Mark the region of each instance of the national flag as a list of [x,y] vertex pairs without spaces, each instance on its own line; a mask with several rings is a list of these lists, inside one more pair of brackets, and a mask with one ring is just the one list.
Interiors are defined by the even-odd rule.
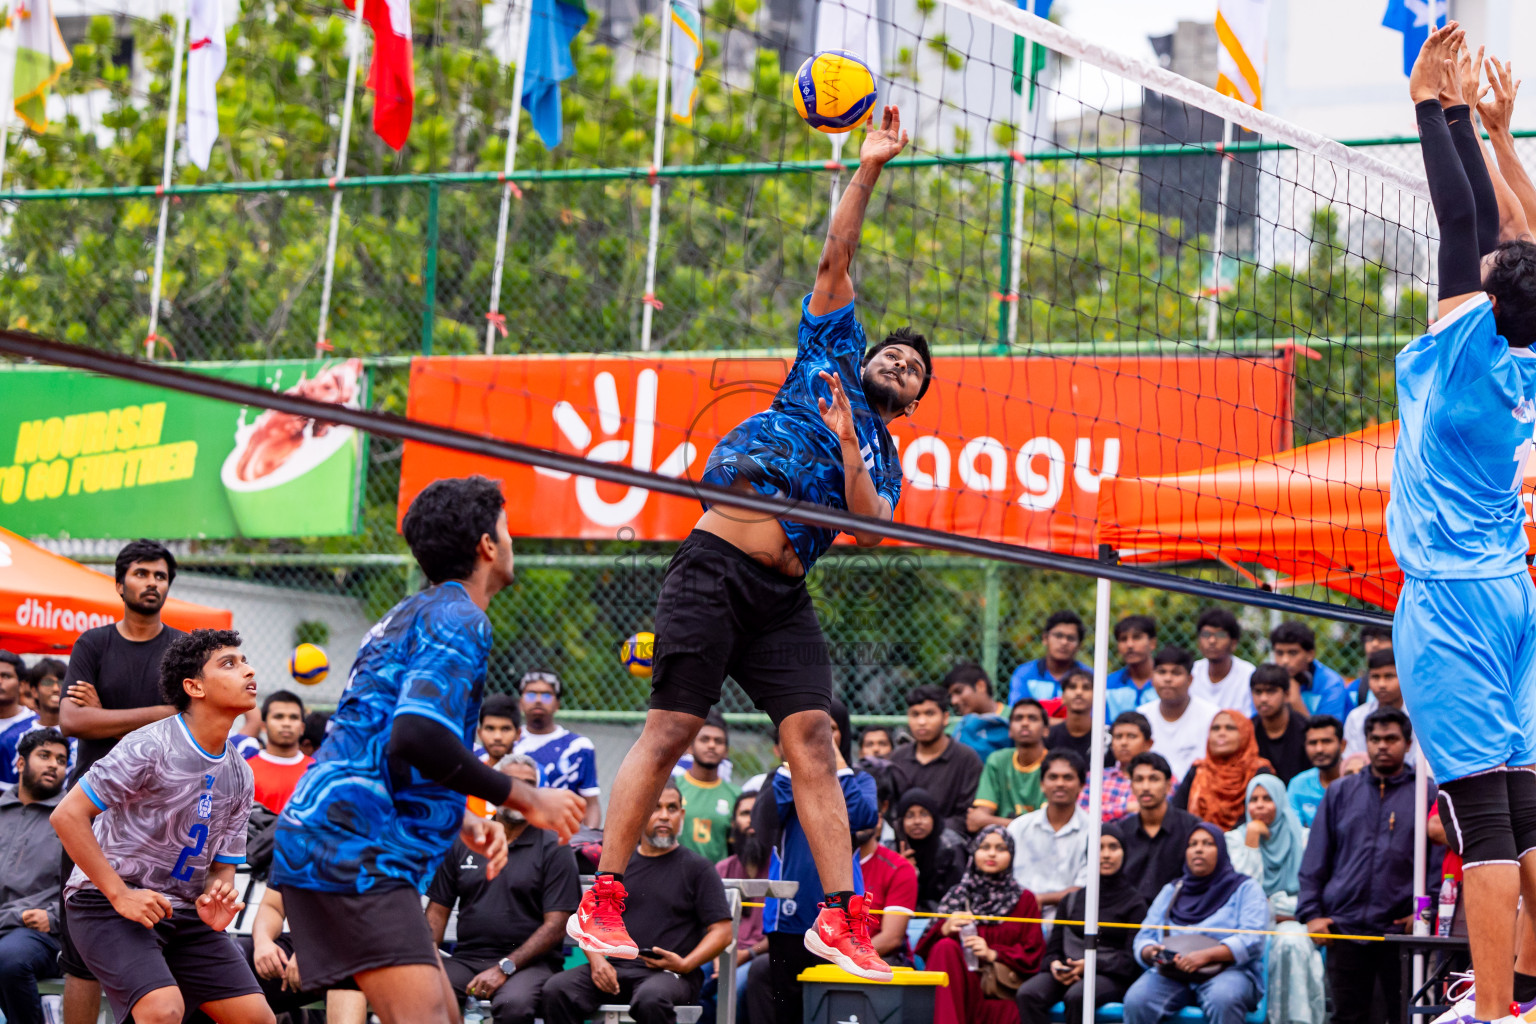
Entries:
[[1268,0],[1218,0],[1215,28],[1218,40],[1218,66],[1217,91],[1263,110],[1263,84],[1267,61]]
[[226,64],[226,35],[222,0],[191,0],[190,6],[187,65],[187,112],[188,156],[192,163],[202,169],[207,170],[212,147],[219,134],[217,95],[217,82]]
[[876,0],[819,0],[815,40],[815,52],[843,49],[858,56],[868,65],[878,84],[882,71],[881,50]]
[[17,114],[29,128],[36,132],[43,132],[47,126],[46,103],[48,89],[72,64],[72,58],[59,30],[53,11],[52,0],[21,0],[12,12],[16,35],[17,50],[13,84],[14,107]]
[[[414,98],[413,55],[410,0],[364,0],[363,17],[369,23],[374,35],[374,46],[367,82],[375,97],[373,124],[376,134],[394,150],[401,150],[408,136],[413,114]],[[355,0],[345,0],[349,9],[355,9]]]
[[[1038,77],[1045,69],[1049,52],[1045,46],[1030,42],[1028,79],[1030,87],[1029,108],[1033,110]],[[1025,39],[1021,36],[1015,36],[1014,69],[1013,92],[1022,94],[1024,81],[1023,76]],[[1016,0],[1018,8],[1048,21],[1053,0]]]
[[530,19],[522,104],[529,111],[534,127],[547,149],[553,149],[560,143],[563,132],[560,83],[575,74],[575,65],[571,53],[571,41],[587,23],[588,15],[584,0],[532,0],[533,5]]
[[674,119],[685,122],[691,121],[693,108],[697,98],[697,78],[703,62],[702,39],[702,23],[698,0],[670,0],[672,30],[670,61],[670,78],[671,108]]
[[1388,0],[1387,8],[1381,25],[1403,33],[1403,74],[1408,76],[1431,30],[1444,26],[1448,16],[1449,0]]

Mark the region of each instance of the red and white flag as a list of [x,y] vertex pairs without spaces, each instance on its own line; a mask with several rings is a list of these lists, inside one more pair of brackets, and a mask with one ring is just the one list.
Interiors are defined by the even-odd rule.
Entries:
[[219,134],[216,84],[226,65],[226,43],[222,0],[191,0],[190,6],[187,78],[187,111],[188,157],[197,167],[207,170],[211,149]]
[[[403,146],[410,131],[414,102],[413,55],[409,0],[364,0],[363,15],[374,32],[374,48],[366,85],[375,93],[373,124],[375,132],[392,148],[399,151]],[[348,9],[355,9],[355,0],[346,0]]]

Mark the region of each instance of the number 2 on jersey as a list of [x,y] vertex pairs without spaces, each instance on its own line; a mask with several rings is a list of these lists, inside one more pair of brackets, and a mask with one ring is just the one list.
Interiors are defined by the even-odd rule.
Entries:
[[202,853],[208,837],[208,825],[203,822],[196,822],[189,830],[189,838],[194,844],[183,848],[171,873],[173,878],[182,881],[190,881],[193,875],[194,867],[187,862]]

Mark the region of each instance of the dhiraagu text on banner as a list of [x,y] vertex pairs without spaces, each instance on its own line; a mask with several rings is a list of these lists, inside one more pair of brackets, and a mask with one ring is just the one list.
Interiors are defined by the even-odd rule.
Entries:
[[[9,400],[0,407],[0,525],[25,536],[214,538],[335,535],[355,532],[367,437],[352,428],[65,369],[21,366],[0,369],[0,385]],[[367,407],[369,379],[360,359],[192,364],[189,369],[225,379],[354,407]]]

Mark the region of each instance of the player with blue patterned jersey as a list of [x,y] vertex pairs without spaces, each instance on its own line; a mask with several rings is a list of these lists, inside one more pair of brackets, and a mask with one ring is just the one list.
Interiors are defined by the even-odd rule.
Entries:
[[[1511,1011],[1518,896],[1536,906],[1536,731],[1536,592],[1529,574],[1521,490],[1536,414],[1536,244],[1522,238],[1526,217],[1483,153],[1467,101],[1481,98],[1478,62],[1456,58],[1464,39],[1453,23],[1430,34],[1410,77],[1430,191],[1440,229],[1438,317],[1428,333],[1405,346],[1395,364],[1401,417],[1386,524],[1391,549],[1405,576],[1392,628],[1402,693],[1439,789],[1439,811],[1451,844],[1463,858],[1470,947],[1476,976],[1475,993],[1442,1018],[1461,1022],[1501,1020]],[[1507,116],[1512,94],[1478,106],[1486,119]]]
[[466,811],[465,794],[521,811],[531,823],[569,837],[581,821],[582,803],[573,793],[531,787],[481,763],[472,752],[492,634],[485,607],[513,578],[512,546],[500,492],[492,481],[478,477],[437,481],[416,496],[401,528],[430,586],[396,605],[367,635],[322,746],[278,818],[271,881],[282,893],[305,983],[313,989],[328,989],[353,977],[385,1024],[456,1021],[457,998],[443,971],[419,897],[456,837],[489,859],[488,878],[506,861],[505,835],[498,826]]
[[[604,850],[595,884],[568,925],[568,932],[587,952],[633,959],[638,952],[623,922],[623,869],[673,767],[691,745],[729,674],[774,722],[794,781],[794,794],[826,893],[825,907],[806,937],[807,949],[866,979],[888,980],[892,973],[868,941],[868,914],[854,890],[849,855],[851,840],[832,744],[830,654],[805,585],[805,575],[835,539],[836,531],[796,521],[791,506],[802,501],[889,521],[900,495],[902,469],[887,424],[914,411],[932,376],[927,339],[905,327],[869,347],[855,310],[850,270],[871,192],[884,165],[907,145],[896,107],[885,107],[880,128],[869,131],[860,149],[860,164],[832,217],[813,290],[803,301],[796,358],[768,411],[747,418],[721,439],[707,460],[704,482],[784,500],[785,515],[771,516],[709,505],[668,566],[657,602],[655,661],[650,708],[643,734],[624,760],[607,811]],[[866,547],[880,537],[853,530],[854,540]]]

